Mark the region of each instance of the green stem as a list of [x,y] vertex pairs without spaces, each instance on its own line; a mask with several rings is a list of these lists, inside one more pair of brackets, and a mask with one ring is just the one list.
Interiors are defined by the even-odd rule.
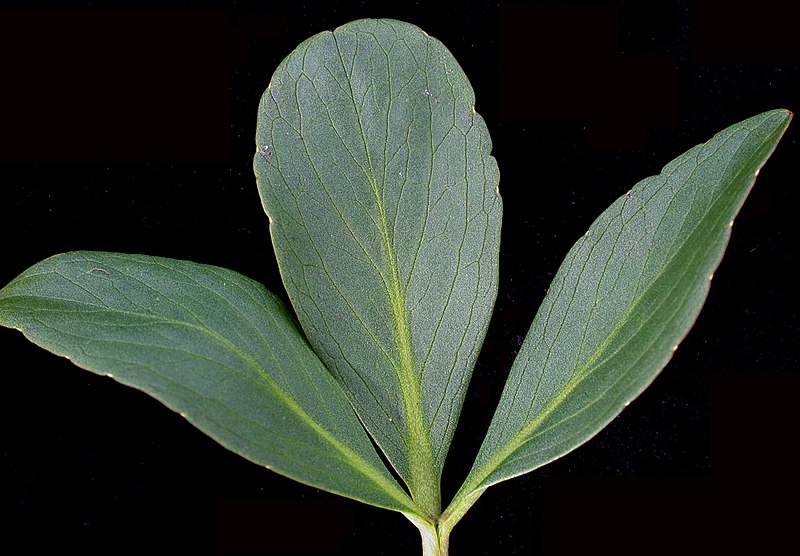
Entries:
[[449,548],[449,537],[454,527],[482,494],[485,489],[480,489],[453,501],[438,520],[432,521],[413,514],[403,513],[418,529],[421,535],[423,556],[448,556]]
[[422,547],[422,552],[423,556],[448,556],[449,539],[450,529],[446,527],[441,527],[441,524],[434,523],[409,514],[405,514],[408,519],[417,527],[421,535]]

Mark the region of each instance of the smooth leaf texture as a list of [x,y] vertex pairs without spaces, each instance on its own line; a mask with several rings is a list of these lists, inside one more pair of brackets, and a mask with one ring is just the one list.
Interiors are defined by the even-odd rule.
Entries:
[[657,376],[692,325],[706,297],[713,271],[718,265],[728,241],[732,221],[753,184],[758,171],[775,148],[792,115],[783,109],[752,117],[719,133],[709,142],[695,147],[665,166],[660,175],[643,180],[604,212],[570,251],[554,279],[517,356],[497,410],[473,468],[457,497],[463,499],[497,482],[531,471],[566,453],[588,440],[610,421]]
[[259,284],[227,269],[162,258],[108,253],[78,252],[54,256],[30,268],[0,291],[0,325],[20,329],[31,341],[57,354],[65,356],[79,366],[144,391],[170,407],[227,448],[293,479],[382,507],[405,511],[419,511],[382,464],[340,387],[307,344],[294,319],[278,299]]
[[438,514],[438,482],[474,363],[486,330],[496,294],[501,202],[497,189],[498,173],[485,123],[474,109],[474,95],[465,75],[446,47],[415,26],[392,20],[360,20],[310,38],[289,55],[276,71],[259,107],[255,168],[264,207],[270,218],[272,239],[284,281],[303,328],[320,357],[342,383],[363,422],[425,509]]

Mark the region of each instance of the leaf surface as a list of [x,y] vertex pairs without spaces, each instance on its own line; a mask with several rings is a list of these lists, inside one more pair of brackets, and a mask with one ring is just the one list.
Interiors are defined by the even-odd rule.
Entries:
[[438,494],[421,492],[437,485],[474,363],[485,334],[496,293],[501,203],[497,189],[498,173],[485,123],[474,109],[474,94],[465,75],[446,47],[415,26],[392,20],[360,20],[310,38],[289,55],[276,71],[259,107],[255,169],[284,283],[304,329],[316,351],[346,389],[362,421],[416,496],[426,498],[429,511],[438,512]]
[[230,450],[293,479],[378,506],[404,511],[419,512],[380,460],[342,390],[311,349],[284,304],[261,285],[230,270],[178,260],[110,253],[78,252],[54,256],[35,265],[0,290],[0,325],[20,329],[29,340],[54,353],[67,357],[77,365],[143,391],[155,397]]
[[595,435],[657,376],[693,323],[707,295],[711,279],[728,242],[732,222],[752,186],[758,172],[778,142],[791,118],[789,111],[775,110],[751,118],[722,131],[707,143],[696,146],[667,165],[660,175],[643,180],[609,207],[572,248],[557,273],[518,353],[497,409],[474,466],[453,505],[488,486],[532,470],[562,456]]

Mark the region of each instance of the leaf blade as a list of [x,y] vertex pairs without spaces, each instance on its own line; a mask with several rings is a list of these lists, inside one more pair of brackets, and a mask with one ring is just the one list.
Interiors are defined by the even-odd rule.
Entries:
[[728,128],[669,163],[659,175],[642,181],[605,211],[571,249],[553,281],[517,357],[479,455],[453,504],[498,482],[526,473],[567,453],[595,435],[657,376],[697,317],[709,289],[710,280],[723,255],[734,218],[750,190],[758,172],[776,146],[792,117],[788,111],[775,109]]
[[491,143],[484,123],[474,110],[474,95],[463,72],[445,47],[412,25],[389,20],[361,20],[307,40],[280,65],[261,101],[254,166],[284,282],[311,344],[345,387],[367,428],[414,493],[420,483],[437,483],[475,359],[484,335],[496,292],[500,215],[496,162],[489,154]]
[[227,269],[168,259],[110,253],[78,252],[54,256],[33,266],[0,291],[0,325],[18,329],[37,345],[68,358],[79,366],[144,391],[177,412],[228,449],[298,481],[382,507],[418,513],[413,504],[383,466],[337,383],[315,356],[282,303],[259,284]]

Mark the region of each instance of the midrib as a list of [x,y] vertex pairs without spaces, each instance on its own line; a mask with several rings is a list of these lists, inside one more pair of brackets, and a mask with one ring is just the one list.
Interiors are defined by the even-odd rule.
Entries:
[[351,78],[347,71],[335,32],[333,35],[334,43],[350,88],[350,95],[368,167],[364,172],[375,200],[381,239],[389,273],[386,286],[391,307],[395,336],[394,341],[398,359],[395,371],[401,394],[406,425],[407,438],[403,444],[407,455],[410,478],[405,478],[413,499],[430,517],[439,517],[441,506],[438,474],[434,470],[431,441],[425,423],[422,400],[421,384],[415,372],[412,343],[405,295],[400,284],[397,261],[387,223],[382,191],[377,182],[376,174],[362,120],[361,113],[355,99]]
[[[411,476],[407,481],[413,499],[431,516],[438,516],[441,508],[438,477],[434,470],[432,448],[430,439],[425,423],[422,400],[421,384],[416,375],[406,298],[400,283],[396,253],[389,233],[382,193],[378,186],[372,161],[362,127],[361,131],[369,170],[367,177],[374,197],[378,215],[379,231],[388,270],[388,274],[386,287],[391,307],[395,336],[394,341],[398,359],[395,370],[402,398],[407,435],[404,444],[408,458],[408,465]],[[359,128],[362,123],[359,117]]]
[[371,161],[367,154],[371,175],[370,184],[374,194],[379,218],[380,232],[389,273],[387,282],[387,290],[392,312],[398,361],[395,369],[403,403],[407,437],[405,444],[407,451],[409,468],[411,475],[409,486],[413,499],[433,517],[440,513],[440,496],[438,486],[438,478],[433,467],[433,458],[431,442],[425,423],[422,401],[421,385],[415,371],[413,350],[405,295],[400,284],[397,260],[387,226],[385,209],[375,181]]

